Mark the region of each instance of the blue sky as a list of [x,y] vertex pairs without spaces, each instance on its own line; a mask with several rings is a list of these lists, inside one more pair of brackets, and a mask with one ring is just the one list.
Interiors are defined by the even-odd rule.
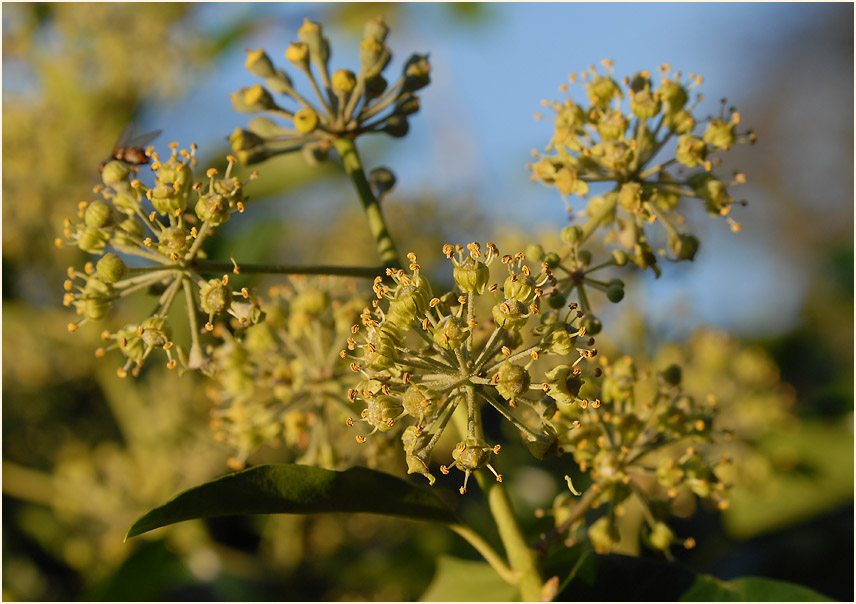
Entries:
[[[667,63],[686,73],[695,72],[705,76],[703,112],[718,113],[721,95],[737,106],[775,58],[770,48],[804,23],[813,21],[836,7],[813,3],[522,3],[492,4],[485,8],[488,17],[480,24],[450,22],[449,8],[429,3],[406,5],[407,20],[389,19],[393,30],[388,41],[396,56],[389,70],[395,72],[411,52],[431,52],[432,84],[422,92],[422,111],[412,120],[410,133],[383,159],[399,176],[398,190],[403,196],[429,188],[439,194],[472,196],[482,207],[533,230],[548,224],[564,225],[565,208],[555,191],[530,182],[525,166],[531,149],[543,148],[550,136],[550,123],[533,120],[541,99],[558,98],[557,88],[571,74],[607,58],[614,60],[618,77]],[[670,320],[678,308],[687,308],[686,328],[701,324],[713,324],[750,333],[775,332],[795,319],[805,295],[804,278],[795,273],[785,288],[779,276],[788,270],[781,260],[756,243],[753,233],[764,230],[765,213],[776,201],[756,197],[743,218],[744,232],[735,236],[724,223],[701,219],[698,230],[705,235],[703,248],[691,270],[670,266],[664,279],[646,281],[643,298],[653,324]],[[227,94],[254,81],[243,69],[244,54],[240,51],[217,70],[218,77],[202,81],[186,101],[158,115],[158,124],[175,140],[214,144],[236,126],[246,124],[246,117],[232,112]],[[253,39],[251,47],[265,47],[277,63],[305,15],[315,18],[325,9],[317,4],[217,4],[205,6],[203,23],[216,24],[239,11],[254,10],[269,14],[268,28]],[[333,66],[357,69],[355,32],[324,28],[334,45]],[[748,187],[734,194],[739,198],[759,193]],[[473,238],[485,239],[492,234],[473,234]],[[210,142],[199,135],[212,132]],[[744,115],[744,123],[751,123],[752,115]],[[776,305],[770,313],[771,293]]]

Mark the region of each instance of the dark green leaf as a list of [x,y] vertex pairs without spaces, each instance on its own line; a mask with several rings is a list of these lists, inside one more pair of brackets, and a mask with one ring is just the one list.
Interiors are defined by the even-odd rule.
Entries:
[[753,601],[757,602],[788,601],[833,601],[828,598],[806,587],[791,583],[756,577],[748,577],[735,579],[725,582],[708,575],[698,575],[696,582],[681,598],[682,601]]
[[518,600],[519,596],[516,588],[504,582],[486,562],[466,560],[443,555],[438,558],[436,571],[433,580],[421,597],[419,601],[450,602],[468,602],[489,601],[500,602]]
[[730,581],[722,581],[709,575],[699,574],[684,565],[657,560],[619,555],[604,555],[588,554],[576,566],[557,597],[557,601],[579,600],[599,601],[830,601],[826,597],[808,588],[790,583],[755,577],[741,578]]
[[431,492],[391,475],[360,467],[338,472],[307,466],[283,464],[258,466],[220,478],[183,492],[164,505],[152,510],[137,520],[127,533],[126,538],[184,520],[229,515],[284,513],[363,512],[407,517],[411,519],[453,523],[458,521],[450,508]]

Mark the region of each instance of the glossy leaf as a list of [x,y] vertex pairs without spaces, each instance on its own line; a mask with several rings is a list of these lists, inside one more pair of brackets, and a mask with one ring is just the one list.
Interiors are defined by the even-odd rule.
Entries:
[[183,492],[167,503],[152,510],[137,520],[129,530],[125,538],[132,537],[151,530],[186,520],[228,515],[286,513],[362,512],[398,516],[414,519],[450,523],[457,521],[451,509],[432,492],[391,475],[357,466],[340,472],[300,465],[282,464],[257,466],[220,478]]
[[723,581],[709,575],[697,573],[684,565],[657,560],[619,555],[602,555],[588,554],[576,566],[557,597],[557,601],[577,600],[614,601],[831,601],[824,596],[808,588],[796,584],[755,577],[749,577]]
[[462,559],[443,555],[438,558],[436,571],[431,583],[421,597],[419,601],[444,602],[471,602],[486,601],[502,602],[520,599],[516,588],[504,582],[488,563]]

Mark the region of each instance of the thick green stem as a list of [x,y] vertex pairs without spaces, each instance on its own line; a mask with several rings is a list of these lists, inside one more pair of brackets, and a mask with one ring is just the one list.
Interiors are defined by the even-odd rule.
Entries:
[[482,488],[487,494],[490,509],[498,528],[500,537],[506,551],[511,568],[518,574],[517,586],[524,601],[540,601],[543,580],[537,567],[537,560],[534,552],[527,543],[518,523],[510,502],[506,486],[502,483],[489,481],[487,477],[478,472],[477,477]]
[[455,524],[448,527],[463,538],[474,547],[499,575],[505,581],[510,584],[516,583],[516,574],[505,563],[497,552],[479,535],[472,529],[464,525]]
[[348,138],[338,138],[333,143],[343,162],[345,170],[355,186],[367,218],[371,232],[375,240],[380,258],[385,265],[399,267],[401,266],[398,252],[393,242],[381,212],[379,203],[372,191],[363,169],[360,158],[353,140]]

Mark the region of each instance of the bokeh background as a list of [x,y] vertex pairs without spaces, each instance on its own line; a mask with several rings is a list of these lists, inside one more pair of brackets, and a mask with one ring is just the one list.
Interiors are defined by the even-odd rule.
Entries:
[[[334,48],[333,66],[355,68],[362,22],[383,13],[392,29],[393,71],[413,52],[430,52],[433,78],[405,140],[367,140],[361,152],[368,166],[386,165],[398,175],[398,186],[384,202],[399,247],[429,258],[446,241],[524,242],[555,235],[568,218],[556,192],[531,182],[525,165],[550,137],[551,125],[532,116],[571,74],[612,58],[619,77],[665,64],[704,76],[702,112],[718,113],[723,94],[758,136],[758,144],[729,152],[723,170],[740,169],[750,182],[733,193],[751,203],[734,214],[744,227],[739,234],[699,213],[691,218],[704,244],[693,264],[666,266],[662,279],[637,278],[619,309],[626,314],[616,343],[652,353],[665,341],[686,341],[703,326],[727,331],[774,360],[793,397],[799,433],[769,441],[777,479],[761,496],[743,498],[723,515],[701,513],[686,521],[700,545],[684,561],[723,578],[752,574],[798,581],[840,600],[853,598],[853,4],[622,4],[128,4],[3,4],[3,275],[3,598],[9,600],[139,599],[413,599],[429,584],[438,551],[473,554],[452,535],[371,517],[259,518],[188,523],[124,545],[121,536],[138,515],[182,489],[226,472],[227,451],[213,440],[206,422],[210,405],[199,382],[153,369],[136,383],[117,380],[111,361],[94,359],[98,328],[67,334],[69,311],[60,305],[65,268],[81,262],[77,251],[52,246],[63,222],[97,182],[97,168],[125,124],[134,121],[138,132],[163,128],[159,142],[199,143],[204,166],[227,153],[225,137],[247,119],[231,109],[227,94],[254,81],[243,68],[244,48],[265,48],[277,62],[305,17],[322,22]],[[262,165],[251,210],[228,227],[222,255],[239,250],[244,261],[372,263],[372,241],[347,227],[361,218],[347,182],[331,167],[306,168],[300,157],[286,157]]]

